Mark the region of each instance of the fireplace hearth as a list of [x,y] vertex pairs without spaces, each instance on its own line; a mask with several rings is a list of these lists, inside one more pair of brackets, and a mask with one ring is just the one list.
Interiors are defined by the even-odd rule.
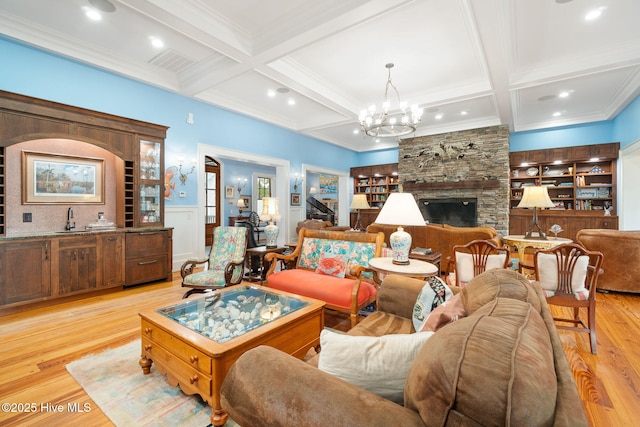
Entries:
[[424,218],[427,222],[435,224],[446,224],[454,226],[467,227],[473,227],[477,226],[477,198],[454,198],[438,199],[424,198],[419,200],[418,204]]

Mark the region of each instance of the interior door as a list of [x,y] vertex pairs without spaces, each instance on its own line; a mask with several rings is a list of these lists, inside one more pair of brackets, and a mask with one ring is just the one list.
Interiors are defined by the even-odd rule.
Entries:
[[205,246],[211,246],[213,237],[213,229],[220,225],[221,212],[220,211],[221,203],[220,190],[220,166],[218,162],[209,156],[205,156]]

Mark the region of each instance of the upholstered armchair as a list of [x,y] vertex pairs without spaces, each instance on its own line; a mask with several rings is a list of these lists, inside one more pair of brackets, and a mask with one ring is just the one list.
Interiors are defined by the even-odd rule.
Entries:
[[[182,287],[192,288],[184,294],[182,298],[186,298],[193,293],[200,293],[238,283],[242,281],[248,238],[247,227],[225,227],[221,226],[213,229],[213,241],[208,258],[187,260],[181,267]],[[207,268],[202,271],[194,272],[194,268],[208,263]]]

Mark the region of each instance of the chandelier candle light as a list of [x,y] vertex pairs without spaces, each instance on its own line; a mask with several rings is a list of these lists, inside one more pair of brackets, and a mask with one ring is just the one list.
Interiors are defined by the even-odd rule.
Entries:
[[412,238],[410,234],[404,231],[403,226],[425,226],[425,221],[412,193],[391,193],[380,212],[375,222],[381,224],[394,225],[398,225],[398,230],[390,235],[390,242],[393,252],[393,263],[400,265],[409,265],[409,254],[412,242]]
[[354,209],[357,211],[357,215],[356,222],[353,228],[356,231],[364,231],[364,228],[361,222],[360,213],[361,209],[371,209],[367,201],[365,194],[355,194],[353,198],[352,202],[349,209]]
[[260,219],[269,223],[264,230],[267,239],[266,246],[268,248],[273,248],[277,247],[277,238],[279,233],[279,229],[274,223],[282,218],[279,213],[278,199],[274,197],[267,197],[262,199],[263,201],[263,208]]
[[[548,240],[538,223],[538,217],[537,212],[538,208],[551,208],[555,206],[549,196],[547,186],[526,186],[523,191],[523,195],[521,200],[517,207],[518,208],[534,208],[533,217],[533,221],[525,235],[525,239]],[[533,232],[535,228],[537,228],[538,234],[534,237]]]
[[[423,113],[423,109],[414,104],[408,110],[408,102],[400,100],[399,92],[391,80],[391,70],[394,66],[393,62],[385,65],[388,70],[388,79],[386,84],[383,103],[379,111],[375,104],[371,104],[368,109],[360,111],[359,120],[364,132],[369,136],[376,137],[398,137],[415,132],[417,125],[421,121]],[[392,110],[392,105],[388,98],[390,88],[394,91],[397,98],[397,104]]]

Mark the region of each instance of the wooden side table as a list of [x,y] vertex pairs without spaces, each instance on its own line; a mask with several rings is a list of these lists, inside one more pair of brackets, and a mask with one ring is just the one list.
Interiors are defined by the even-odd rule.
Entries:
[[374,277],[376,283],[380,284],[381,281],[378,275],[379,273],[386,274],[396,274],[418,278],[426,278],[432,276],[437,275],[439,271],[439,267],[431,263],[415,259],[411,259],[409,265],[403,265],[393,264],[393,257],[377,257],[379,258],[374,258],[369,261],[369,267],[375,272]]
[[[263,285],[265,267],[264,262],[264,258],[267,253],[282,253],[288,248],[284,247],[267,248],[266,246],[260,246],[252,248],[247,248],[246,253],[246,261],[249,266],[248,281],[258,281]],[[258,276],[254,276],[251,266],[250,260],[252,256],[259,256],[259,270]]]

